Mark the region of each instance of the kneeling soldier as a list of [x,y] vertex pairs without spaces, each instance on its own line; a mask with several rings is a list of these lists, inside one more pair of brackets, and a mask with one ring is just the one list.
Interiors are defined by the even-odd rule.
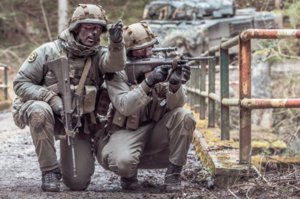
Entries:
[[[145,74],[137,77],[135,83],[128,81],[128,77],[125,71],[117,72],[112,76],[110,80],[106,80],[107,89],[112,105],[109,110],[108,116],[109,122],[107,129],[107,139],[98,141],[96,152],[99,163],[106,169],[112,171],[121,177],[121,183],[122,189],[134,190],[139,186],[137,177],[138,169],[150,169],[167,168],[165,178],[166,190],[169,192],[180,190],[181,181],[180,176],[183,167],[186,163],[188,150],[192,139],[193,132],[195,128],[195,120],[192,113],[188,110],[181,107],[186,103],[187,96],[185,86],[181,84],[181,78],[182,74],[187,80],[191,77],[189,68],[175,70],[166,82],[169,68],[165,66],[157,66],[145,79]],[[124,36],[127,56],[127,60],[136,60],[151,57],[153,45],[157,42],[155,38],[156,34],[152,32],[145,21],[124,27]]]
[[[99,88],[103,82],[103,75],[107,72],[114,72],[123,70],[126,62],[125,47],[123,39],[122,30],[123,25],[121,21],[109,28],[107,26],[107,19],[104,11],[101,6],[86,4],[79,4],[69,22],[69,28],[63,31],[54,42],[47,43],[34,50],[27,60],[22,65],[13,84],[14,90],[18,97],[14,100],[13,109],[13,114],[16,125],[23,129],[27,125],[29,126],[42,174],[42,191],[59,191],[59,180],[62,176],[64,184],[74,190],[83,190],[87,188],[94,172],[94,159],[92,151],[92,136],[95,130],[100,130],[95,121],[96,111],[96,99],[99,93]],[[56,150],[54,144],[54,137],[61,132],[65,135],[65,128],[61,116],[64,116],[64,107],[73,103],[63,104],[61,97],[53,88],[60,81],[70,82],[70,87],[64,90],[72,90],[80,95],[80,112],[82,125],[79,129],[74,138],[71,139],[74,144],[74,149],[69,146],[68,140],[61,140],[60,145],[61,154],[60,163],[60,170],[56,154]],[[58,72],[50,70],[49,65],[63,56],[67,57],[69,70],[65,73],[68,78],[64,79],[59,79],[54,75]],[[108,30],[110,37],[108,47],[100,46],[100,35]]]

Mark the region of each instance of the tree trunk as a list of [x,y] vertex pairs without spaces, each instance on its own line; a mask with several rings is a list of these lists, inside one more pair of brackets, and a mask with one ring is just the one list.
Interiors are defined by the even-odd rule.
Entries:
[[67,21],[68,14],[67,16],[68,10],[68,0],[58,0],[58,18],[59,16],[58,25],[58,34],[62,32],[64,30],[68,28],[68,19]]

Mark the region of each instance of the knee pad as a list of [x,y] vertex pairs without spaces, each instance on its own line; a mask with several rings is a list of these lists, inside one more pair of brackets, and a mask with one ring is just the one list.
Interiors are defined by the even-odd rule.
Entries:
[[127,157],[122,157],[117,160],[118,170],[118,175],[121,175],[119,176],[129,178],[135,175],[136,170],[139,160],[135,160],[135,158],[131,156],[125,156]]
[[45,123],[45,115],[46,115],[45,111],[43,107],[39,105],[35,105],[32,110],[30,116],[30,125],[35,128],[39,127],[44,121]]
[[63,181],[66,186],[72,190],[77,191],[82,191],[86,189],[89,185],[91,180],[90,176],[89,179],[73,179],[75,178],[69,179],[69,181],[63,179]]
[[196,122],[194,117],[192,113],[187,113],[189,114],[185,114],[184,119],[184,128],[189,131],[193,132],[195,130]]
[[184,128],[189,131],[193,132],[195,128],[196,124],[196,121],[194,117],[192,112],[186,109],[182,108],[178,108],[177,111],[176,118],[178,122],[183,122]]

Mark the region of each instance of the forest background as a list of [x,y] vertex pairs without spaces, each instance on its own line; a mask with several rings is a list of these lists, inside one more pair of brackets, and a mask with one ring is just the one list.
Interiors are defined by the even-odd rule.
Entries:
[[[39,46],[50,41],[47,31],[47,25],[53,41],[58,37],[58,1],[48,0],[1,0],[0,9],[0,64],[8,65],[11,68],[10,73],[10,78],[19,68],[30,53],[32,51]],[[68,2],[68,18],[71,18],[73,12],[79,3],[101,4],[104,9],[109,20],[109,23],[115,23],[121,18],[126,25],[140,21],[142,17],[144,6],[152,0],[86,0],[63,0]],[[265,1],[259,0],[236,0],[235,2],[240,6],[237,8],[255,7],[259,10],[271,10],[275,9],[276,0]],[[102,42],[103,45],[107,44],[107,35],[102,35]],[[292,1],[283,0],[282,5],[286,5],[287,8]],[[42,11],[41,2],[42,4],[48,25],[45,23]]]
[[[128,25],[142,20],[142,17],[145,5],[152,1],[150,0],[69,0],[1,0],[0,9],[0,66],[5,65],[9,67],[8,79],[10,99],[14,99],[14,94],[11,88],[13,79],[14,79],[19,68],[33,50],[43,44],[57,38],[58,34],[58,22],[59,18],[58,13],[59,2],[63,1],[67,2],[68,6],[67,12],[68,18],[71,18],[73,12],[79,3],[92,4],[100,4],[106,12],[110,23],[116,23],[118,19],[122,19],[124,24]],[[255,7],[257,11],[282,9],[276,12],[282,12],[285,18],[291,19],[285,24],[286,28],[297,28],[300,16],[293,13],[299,13],[300,7],[300,2],[293,0],[234,0],[238,8]],[[106,46],[108,36],[107,34],[101,36],[101,44]],[[3,78],[3,74],[0,70],[0,85]],[[0,100],[3,100],[3,96],[0,92]],[[47,23],[45,21],[46,17]]]

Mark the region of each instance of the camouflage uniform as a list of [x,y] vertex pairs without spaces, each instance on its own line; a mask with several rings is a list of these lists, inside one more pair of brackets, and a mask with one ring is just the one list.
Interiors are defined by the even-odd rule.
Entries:
[[95,46],[91,47],[82,45],[75,40],[73,33],[67,29],[59,35],[58,40],[45,44],[34,50],[27,60],[23,64],[18,72],[17,76],[13,83],[14,90],[18,97],[14,102],[14,116],[15,122],[19,127],[24,128],[25,124],[29,126],[39,163],[41,171],[48,171],[58,167],[58,163],[54,143],[54,136],[58,134],[64,134],[64,127],[52,110],[48,103],[49,99],[57,94],[46,88],[58,82],[54,73],[48,70],[47,63],[61,56],[64,48],[66,50],[70,69],[70,79],[71,85],[75,86],[79,83],[87,58],[91,57],[92,63],[84,85],[85,89],[83,93],[83,110],[91,110],[82,114],[82,119],[83,127],[79,128],[79,133],[77,133],[74,140],[75,150],[75,156],[77,171],[77,178],[73,177],[71,149],[66,140],[61,140],[60,144],[61,152],[60,166],[62,171],[63,181],[69,188],[76,190],[83,190],[89,185],[91,177],[94,172],[94,158],[92,152],[92,145],[91,134],[95,133],[99,129],[99,125],[95,124],[92,118],[96,114],[94,109],[95,105],[88,102],[95,102],[96,99],[90,99],[86,96],[89,89],[97,91],[96,87],[100,87],[103,82],[102,76],[107,72],[113,72],[123,70],[125,63],[125,53],[124,40],[120,43],[116,43],[109,41],[108,48],[100,45],[100,40]]
[[[108,142],[103,149],[102,141],[96,152],[102,154],[97,156],[99,163],[106,169],[110,170],[123,177],[132,177],[138,168],[149,169],[162,168],[166,168],[170,162],[176,165],[181,166],[185,165],[189,146],[195,126],[195,121],[193,115],[189,110],[182,108],[186,101],[186,91],[185,86],[181,85],[177,92],[173,93],[169,88],[169,83],[164,83],[156,84],[148,96],[143,89],[148,89],[144,83],[137,86],[129,86],[125,72],[117,72],[112,81],[106,81],[109,96],[114,107],[110,112],[115,114],[109,116],[113,121],[107,129],[109,132],[109,138]],[[153,106],[156,106],[155,114],[160,113],[160,108],[166,109],[166,113],[161,113],[162,117],[153,115],[153,119],[149,117],[149,113]],[[166,107],[160,107],[159,104],[153,102],[161,102],[163,97],[166,101]],[[129,127],[134,125],[138,122],[138,128],[132,129]],[[158,121],[153,120],[154,117],[159,117]]]
[[[170,162],[175,165],[182,166],[186,164],[187,154],[192,139],[192,135],[195,128],[195,120],[192,113],[189,110],[182,108],[186,101],[187,96],[185,86],[180,84],[175,89],[167,82],[157,83],[150,89],[144,82],[134,85],[130,84],[125,71],[117,72],[111,80],[106,80],[107,89],[112,104],[108,114],[109,124],[106,130],[108,131],[107,139],[100,140],[97,146],[96,152],[98,161],[105,169],[110,170],[123,177],[130,178],[136,174],[138,168],[145,169],[167,168]],[[153,40],[144,37],[145,45],[150,46],[154,44]],[[134,37],[138,38],[137,31],[133,31],[133,26],[128,26],[132,28],[126,32],[133,33]],[[145,34],[143,29],[138,29],[140,34]],[[151,30],[147,29],[148,35],[152,34]],[[127,53],[129,48],[124,34],[127,47]],[[148,27],[142,24],[146,29]],[[136,40],[142,41],[142,38]],[[132,42],[136,44],[139,42]]]

